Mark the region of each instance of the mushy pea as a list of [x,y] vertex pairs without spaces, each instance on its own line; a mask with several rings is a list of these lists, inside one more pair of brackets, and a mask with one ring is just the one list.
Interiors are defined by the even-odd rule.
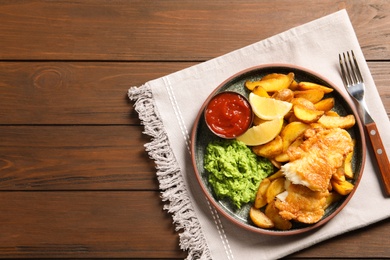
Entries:
[[216,195],[220,199],[225,198],[229,198],[233,204],[239,208],[246,203],[254,201],[258,187],[262,179],[273,173],[273,165],[268,159],[260,157],[253,153],[251,149],[247,147],[244,143],[236,140],[225,140],[221,141],[213,141],[207,145],[204,160],[204,167],[209,174],[208,180]]

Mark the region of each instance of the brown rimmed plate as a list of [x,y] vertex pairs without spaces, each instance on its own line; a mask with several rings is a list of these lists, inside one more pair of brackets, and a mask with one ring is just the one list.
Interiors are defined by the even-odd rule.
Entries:
[[[305,232],[314,229],[323,225],[330,220],[340,212],[352,197],[357,188],[363,173],[366,155],[366,147],[363,127],[353,103],[349,97],[338,89],[339,88],[317,73],[307,69],[293,65],[283,64],[266,65],[256,66],[240,72],[230,77],[220,84],[210,95],[205,101],[198,114],[193,127],[191,137],[191,155],[194,168],[197,179],[206,197],[219,212],[228,219],[237,225],[248,230],[263,234],[276,235],[290,235]],[[327,208],[323,217],[320,221],[314,224],[305,224],[297,222],[293,222],[293,227],[289,230],[284,231],[273,229],[263,229],[256,226],[252,223],[249,217],[249,211],[251,204],[245,205],[239,210],[226,199],[219,199],[217,198],[208,182],[208,174],[204,168],[204,164],[203,160],[206,146],[212,141],[221,139],[210,131],[205,123],[203,110],[212,97],[217,94],[224,91],[234,91],[248,97],[249,92],[244,85],[245,81],[250,80],[257,80],[270,73],[282,73],[287,74],[292,71],[295,75],[296,82],[307,81],[316,83],[335,89],[324,97],[335,97],[335,105],[333,110],[342,115],[352,114],[356,117],[356,122],[355,126],[348,130],[352,138],[356,140],[352,162],[354,174],[354,178],[352,182],[355,186],[352,192]]]

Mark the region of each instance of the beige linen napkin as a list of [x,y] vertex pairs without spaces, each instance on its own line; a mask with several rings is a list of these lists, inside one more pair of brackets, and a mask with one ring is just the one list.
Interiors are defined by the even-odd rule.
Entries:
[[228,77],[242,70],[256,65],[274,63],[285,63],[298,65],[319,73],[338,86],[343,86],[338,67],[338,54],[353,49],[361,66],[367,89],[366,98],[370,111],[377,123],[382,136],[385,147],[390,147],[390,135],[386,135],[386,129],[390,129],[390,124],[346,11],[342,10],[235,51],[203,63],[151,81],[140,87],[129,88],[129,98],[135,101],[135,107],[145,128],[145,134],[152,136],[152,141],[144,146],[157,165],[157,175],[162,191],[162,199],[167,203],[165,208],[172,214],[173,220],[179,232],[181,248],[188,250],[188,259],[198,258],[205,259],[268,259],[279,258],[345,232],[365,226],[390,216],[390,200],[383,197],[378,179],[369,152],[362,180],[354,196],[343,210],[333,219],[321,228],[305,234],[285,237],[256,234],[238,227],[220,215],[206,199],[194,175],[190,157],[190,132],[197,114],[204,101],[213,90]]

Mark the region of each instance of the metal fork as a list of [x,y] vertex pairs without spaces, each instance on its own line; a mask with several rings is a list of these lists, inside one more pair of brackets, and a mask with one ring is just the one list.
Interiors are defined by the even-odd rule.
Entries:
[[351,50],[351,55],[349,52],[341,54],[339,54],[339,59],[342,77],[345,86],[349,94],[358,102],[360,110],[360,116],[365,126],[374,151],[375,156],[382,178],[384,191],[387,196],[390,196],[390,164],[378,130],[376,124],[370,115],[368,111],[366,103],[364,99],[365,85],[354,53]]

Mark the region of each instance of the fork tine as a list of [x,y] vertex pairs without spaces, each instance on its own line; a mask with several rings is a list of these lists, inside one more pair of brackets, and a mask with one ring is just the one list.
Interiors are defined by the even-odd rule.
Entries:
[[356,58],[353,51],[352,49],[351,52],[355,66],[356,70],[355,69],[358,81],[362,83],[363,82],[363,78],[358,65]]
[[345,86],[348,86],[349,85],[348,80],[344,66],[344,64],[341,54],[339,54],[339,62],[341,70],[342,75],[342,79]]
[[358,82],[358,80],[356,74],[356,70],[354,68],[354,64],[353,66],[352,60],[350,56],[350,54],[351,53],[347,52],[347,56],[349,64],[350,72],[352,83],[353,84],[359,83]]

